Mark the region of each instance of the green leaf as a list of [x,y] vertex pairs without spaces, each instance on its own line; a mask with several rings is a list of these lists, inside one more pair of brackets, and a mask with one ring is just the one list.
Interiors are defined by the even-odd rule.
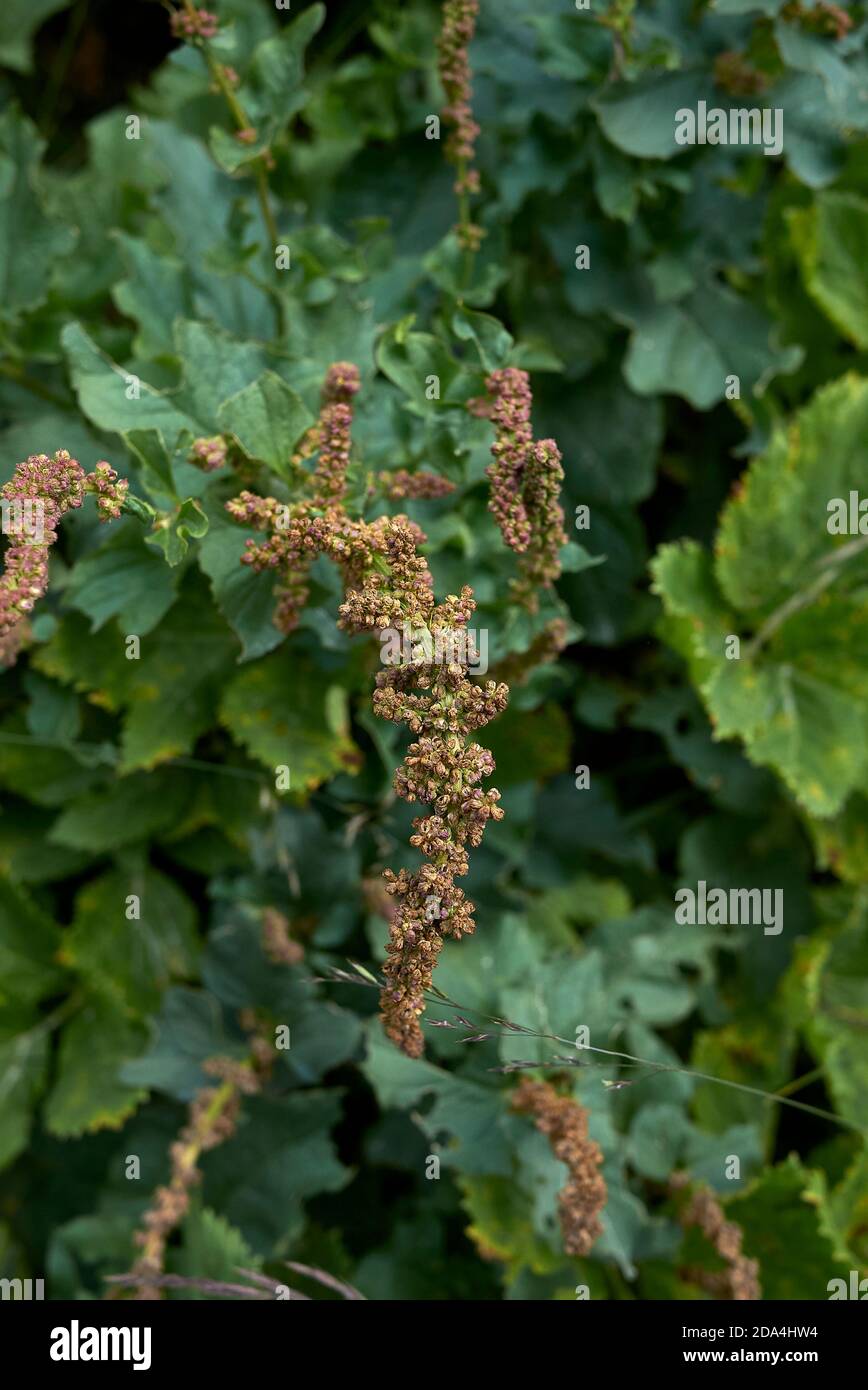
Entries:
[[66,594],[68,601],[91,619],[92,630],[98,630],[111,618],[117,617],[121,629],[126,633],[147,634],[159,623],[174,601],[177,579],[162,561],[145,547],[141,523],[132,519],[110,535],[98,549],[78,560],[74,568]]
[[299,1084],[311,1084],[321,1080],[328,1071],[351,1058],[357,1049],[360,1036],[360,1020],[335,1004],[318,1001],[315,989],[299,969],[277,965],[263,953],[259,928],[233,923],[211,933],[202,970],[203,982],[224,1003],[235,1010],[248,1009],[265,1010],[275,1025],[284,1025],[290,1028],[290,1046],[278,1053],[282,1065]]
[[171,459],[158,430],[141,430],[135,429],[124,432],[124,441],[141,465],[144,477],[144,482],[152,499],[159,504],[178,500]]
[[[9,316],[26,309],[31,309],[43,302],[48,292],[47,269],[70,251],[75,241],[75,234],[71,226],[59,224],[47,216],[37,189],[36,171],[43,146],[29,120],[10,107],[0,117],[0,266],[0,314]],[[4,14],[2,23],[6,23],[8,16]]]
[[116,869],[89,882],[77,895],[72,926],[65,932],[61,959],[86,981],[91,996],[100,995],[119,1010],[144,1014],[157,1006],[161,992],[171,980],[189,978],[194,974],[198,953],[195,912],[188,898],[170,879],[148,867],[127,874]]
[[509,1174],[511,1170],[508,1137],[519,1121],[504,1106],[501,1090],[458,1077],[424,1061],[409,1059],[384,1037],[380,1022],[370,1024],[368,1054],[362,1068],[376,1092],[382,1107],[414,1108],[423,1097],[433,1094],[436,1102],[424,1115],[414,1112],[414,1121],[432,1141],[444,1130],[453,1142],[443,1155],[443,1161],[469,1174]]
[[66,6],[70,0],[5,0],[0,16],[0,65],[21,72],[30,72],[32,65],[32,35],[48,17]]
[[153,531],[145,537],[147,543],[163,551],[166,562],[171,567],[178,566],[187,553],[190,539],[201,539],[207,532],[209,523],[207,516],[199,502],[193,498],[187,498],[171,513],[165,515],[156,523]]
[[249,458],[262,462],[282,477],[292,477],[291,458],[296,444],[304,432],[314,423],[314,419],[296,392],[273,372],[266,372],[254,382],[224,402],[219,411],[219,425],[221,432],[231,434]]
[[166,770],[156,773],[140,773],[117,779],[95,792],[71,800],[55,823],[50,836],[50,842],[67,848],[85,850],[92,854],[110,852],[169,831],[177,823],[189,805],[190,791],[185,774],[178,770]]
[[675,112],[682,107],[696,109],[698,101],[708,97],[707,79],[702,71],[687,70],[647,76],[632,84],[612,84],[591,102],[605,136],[617,147],[627,153],[641,158],[668,159],[685,151],[675,141]]
[[[861,476],[863,442],[868,422],[868,382],[850,375],[818,392],[797,417],[794,427],[776,430],[765,453],[754,460],[720,518],[713,569],[709,558],[694,542],[661,549],[654,564],[655,587],[675,624],[674,643],[687,655],[719,738],[742,737],[751,760],[776,770],[805,810],[822,818],[838,813],[849,793],[860,786],[868,763],[867,679],[863,657],[868,611],[861,586],[868,571],[864,546],[828,531],[830,497],[847,503]],[[741,629],[744,647],[727,659],[726,642]],[[753,628],[753,641],[742,632]]]
[[746,299],[714,283],[698,289],[680,304],[665,303],[637,311],[631,316],[636,325],[624,365],[624,375],[629,385],[640,395],[652,395],[668,392],[678,393],[698,409],[705,410],[725,398],[729,377],[738,377],[741,391],[761,395],[774,375],[794,371],[804,355],[799,347],[778,348],[773,341],[773,322]]
[[513,338],[496,318],[490,315],[468,309],[462,308],[453,315],[451,326],[456,338],[464,342],[472,342],[479,358],[480,364],[487,373],[505,365],[513,343]]
[[[759,1277],[764,1300],[824,1300],[829,1298],[828,1282],[834,1278],[849,1279],[849,1266],[839,1258],[831,1231],[831,1221],[825,1209],[825,1193],[821,1197],[817,1179],[793,1155],[758,1178],[747,1191],[727,1204],[727,1216],[742,1228],[744,1253],[760,1262]],[[798,1251],[798,1259],[793,1258],[793,1251]]]
[[339,1191],[350,1180],[350,1171],[339,1161],[330,1132],[341,1116],[341,1092],[308,1090],[276,1100],[259,1096],[245,1100],[244,1121],[230,1141],[204,1156],[204,1198],[235,1225],[252,1248],[261,1254],[289,1255],[291,1242],[299,1237],[303,1221],[303,1201],[316,1194]]
[[258,376],[266,364],[263,349],[256,344],[240,342],[212,325],[182,320],[175,323],[175,349],[183,364],[184,383],[174,391],[157,390],[110,358],[92,340],[79,323],[69,323],[60,335],[71,377],[82,410],[97,428],[120,433],[156,430],[165,444],[173,447],[182,431],[196,437],[213,435],[217,431],[219,407],[226,398],[238,392]]
[[201,733],[212,725],[224,679],[235,662],[237,643],[208,597],[201,576],[190,573],[182,593],[160,625],[142,637],[138,657],[127,640],[132,634],[121,633],[113,623],[92,636],[85,635],[83,621],[73,614],[64,619],[51,640],[40,649],[37,664],[42,671],[91,694],[92,699],[110,709],[123,711],[121,772],[152,767],[175,756],[188,753]]
[[314,4],[276,36],[265,40],[255,48],[238,95],[256,130],[256,139],[250,143],[240,142],[220,127],[211,129],[211,149],[219,165],[228,173],[233,173],[262,154],[282,133],[291,118],[307,101],[307,93],[302,85],[304,50],[324,22],[326,11],[323,4]]
[[822,1062],[837,1112],[857,1127],[863,1127],[868,1096],[868,1041],[865,1036],[868,1017],[868,973],[868,923],[858,901],[856,907],[804,975],[807,1010],[807,1032],[812,1048]]
[[190,318],[193,308],[193,292],[189,277],[182,263],[156,251],[145,242],[119,231],[115,231],[129,275],[113,287],[112,296],[117,307],[140,326],[134,344],[137,355],[144,359],[173,355],[174,350],[173,330],[176,319]]
[[[182,1250],[173,1262],[173,1271],[189,1277],[241,1284],[242,1279],[238,1272],[239,1268],[256,1269],[258,1260],[239,1231],[217,1212],[203,1207],[197,1201],[184,1221]],[[195,1299],[208,1297],[193,1291],[183,1291],[185,1297]]]
[[39,1028],[37,1019],[26,1018],[20,1027],[13,1019],[4,1017],[0,1025],[0,1170],[26,1148],[29,1137],[34,1106],[47,1081],[50,1049],[50,1037],[47,1031]]
[[202,1062],[216,1056],[230,1056],[242,1061],[249,1052],[242,1040],[230,1038],[225,1030],[223,1013],[217,1000],[200,990],[171,986],[164,993],[160,1012],[155,1022],[153,1039],[147,1051],[126,1062],[123,1068],[123,1081],[132,1086],[158,1090],[181,1101],[189,1102],[199,1090],[213,1082],[202,1069]]
[[287,642],[281,649],[239,672],[225,687],[220,707],[220,720],[246,750],[273,773],[280,766],[288,766],[292,792],[311,790],[337,771],[351,771],[357,766],[359,754],[348,732],[345,691]]
[[377,345],[377,363],[381,371],[404,391],[407,409],[418,415],[426,415],[438,410],[451,399],[464,400],[471,392],[462,393],[468,377],[450,355],[447,347],[433,334],[411,331],[409,320],[400,323],[382,335]]
[[854,194],[839,192],[822,192],[810,208],[793,214],[791,220],[805,284],[811,296],[841,332],[859,348],[868,349],[868,200]]
[[95,1000],[90,1002],[65,1026],[61,1039],[56,1077],[45,1103],[43,1121],[48,1132],[61,1138],[70,1138],[105,1128],[118,1129],[146,1097],[146,1092],[119,1081],[119,1071],[124,1062],[141,1051],[146,1039],[145,1028],[127,1017],[111,1003]]
[[4,877],[0,877],[0,1006],[7,1008],[11,1005],[23,1009],[57,992],[64,977],[57,964],[60,933],[51,919],[42,913],[21,888],[15,886]]

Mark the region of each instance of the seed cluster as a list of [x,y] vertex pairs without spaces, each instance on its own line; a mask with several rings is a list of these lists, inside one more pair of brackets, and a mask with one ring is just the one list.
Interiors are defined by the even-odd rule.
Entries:
[[208,39],[215,37],[218,31],[219,23],[217,16],[203,8],[189,8],[173,11],[170,21],[171,32],[174,37],[184,40],[197,38]]
[[48,588],[50,547],[58,539],[57,524],[66,511],[80,507],[89,492],[96,496],[99,520],[106,521],[119,517],[129,486],[106,461],[100,461],[89,476],[66,450],[58,450],[51,459],[46,455],[33,455],[17,466],[12,478],[0,490],[4,508],[4,526],[13,538],[6,551],[4,572],[0,582],[0,665],[12,666],[29,632],[28,618],[33,608]]
[[403,468],[392,472],[379,472],[377,480],[381,494],[389,500],[412,499],[435,499],[443,497],[454,491],[455,485],[449,479],[422,469],[412,474]]
[[[341,569],[346,594],[339,608],[339,624],[345,631],[380,636],[386,629],[413,633],[414,642],[401,664],[380,670],[372,702],[377,716],[407,726],[417,738],[395,776],[395,791],[405,800],[423,803],[427,814],[414,819],[411,842],[429,862],[413,874],[386,872],[387,890],[398,902],[391,918],[381,1009],[386,1033],[409,1055],[418,1056],[424,1051],[420,1017],[436,960],[446,936],[459,937],[473,930],[473,906],[453,881],[468,871],[467,845],[479,845],[487,820],[502,818],[497,790],[483,791],[478,784],[495,770],[492,756],[467,737],[505,709],[509,691],[504,683],[475,684],[466,673],[475,656],[465,630],[476,605],[469,587],[436,604],[430,571],[418,548],[426,536],[407,516],[380,517],[369,523],[349,516],[344,505],[350,449],[351,401],[360,386],[356,367],[339,362],[327,374],[319,420],[300,443],[296,462],[318,453],[318,464],[308,480],[308,498],[288,506],[245,492],[226,505],[233,518],[271,532],[265,543],[249,542],[244,560],[259,570],[275,567],[281,576],[276,623],[287,632],[296,624],[307,595],[307,568],[315,554],[328,554]],[[450,486],[432,474],[424,474],[420,495],[441,495]],[[431,654],[445,651],[450,659],[436,662]],[[415,479],[404,473],[401,486]]]
[[559,1217],[566,1254],[580,1257],[587,1255],[603,1231],[599,1216],[607,1201],[607,1187],[599,1168],[604,1159],[599,1145],[588,1137],[588,1111],[573,1099],[559,1094],[552,1085],[523,1077],[510,1098],[513,1108],[534,1118],[538,1130],[546,1136],[554,1154],[569,1170],[569,1180],[558,1196]]
[[262,923],[262,944],[265,955],[275,964],[297,965],[304,959],[304,949],[300,943],[290,937],[289,922],[285,915],[271,907],[264,909]]
[[[727,1221],[717,1196],[707,1187],[699,1186],[693,1190],[679,1215],[680,1224],[686,1229],[697,1227],[725,1262],[725,1269],[717,1272],[693,1268],[683,1271],[688,1282],[698,1285],[715,1298],[737,1301],[755,1301],[763,1298],[759,1281],[759,1260],[749,1258],[742,1253],[743,1232],[735,1222]],[[689,1173],[680,1172],[672,1175],[669,1186],[673,1193],[683,1192],[691,1182]]]
[[[450,654],[462,658],[436,664],[425,658],[425,642],[414,648],[408,660],[378,673],[373,702],[375,714],[393,722],[405,722],[416,737],[394,777],[394,789],[402,799],[423,804],[427,813],[414,819],[410,842],[429,861],[414,873],[386,871],[387,890],[396,900],[383,972],[386,982],[381,994],[381,1013],[386,1034],[409,1056],[420,1057],[425,1047],[419,1019],[444,939],[474,932],[474,907],[454,880],[468,872],[467,845],[478,846],[488,821],[503,818],[497,789],[483,790],[479,783],[495,771],[491,753],[468,737],[504,710],[508,699],[508,686],[490,680],[482,686],[467,678],[466,666],[472,655],[466,644],[452,642]],[[425,571],[425,577],[411,571],[405,582],[412,589],[407,610],[412,613],[414,629],[421,629],[443,648],[443,634],[462,630],[475,606],[470,588],[436,606]],[[406,534],[390,537],[394,554],[413,555],[412,538]],[[368,616],[376,610],[376,599],[366,603],[363,595],[356,605]],[[370,588],[379,587],[375,576]]]
[[255,1071],[248,1065],[223,1057],[215,1057],[203,1063],[203,1071],[220,1079],[221,1085],[200,1090],[190,1104],[187,1123],[170,1149],[171,1175],[168,1185],[157,1187],[152,1207],[145,1213],[141,1230],[134,1235],[134,1243],[142,1252],[131,1270],[138,1279],[137,1299],[141,1301],[157,1300],[162,1297],[161,1289],[153,1282],[163,1271],[166,1248],[170,1235],[184,1218],[189,1208],[192,1189],[202,1180],[198,1163],[202,1154],[226,1141],[235,1131],[242,1096],[259,1090],[260,1081]]
[[190,449],[189,458],[190,463],[206,472],[213,472],[223,467],[226,461],[228,450],[227,442],[223,437],[219,436],[197,438],[193,442]]
[[491,449],[494,461],[486,471],[492,487],[489,506],[507,545],[519,555],[521,575],[514,585],[515,596],[533,612],[537,607],[539,590],[552,584],[560,574],[559,551],[566,542],[563,511],[558,500],[564,476],[560,451],[554,440],[533,441],[531,423],[531,393],[528,372],[510,367],[493,371],[486,380],[488,400],[470,402],[474,413],[491,417],[496,437]]
[[352,400],[359,388],[359,371],[353,364],[338,362],[329,369],[322,392],[322,406],[317,424],[307,431],[293,460],[298,464],[318,453],[317,467],[306,477],[303,498],[288,505],[245,491],[225,504],[228,512],[237,522],[271,532],[266,541],[248,540],[242,561],[258,572],[273,570],[278,575],[276,625],[285,634],[294,630],[309,595],[309,568],[318,553],[329,554],[349,576],[368,558],[369,546],[362,523],[352,521],[343,506],[351,450]]
[[[474,35],[479,6],[477,0],[446,0],[443,9],[443,21],[437,44],[439,75],[448,100],[441,116],[451,130],[445,144],[446,158],[457,167],[455,191],[461,199],[479,192],[479,172],[473,166],[476,139],[481,130],[473,118],[471,76],[468,49]],[[484,234],[482,229],[463,217],[456,229],[461,244],[469,251],[477,251]]]

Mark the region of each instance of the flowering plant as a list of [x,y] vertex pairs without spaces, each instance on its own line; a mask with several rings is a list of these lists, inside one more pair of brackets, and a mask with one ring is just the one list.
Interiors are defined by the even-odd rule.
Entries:
[[865,768],[866,382],[865,15],[830,3],[564,6],[563,0],[383,0],[377,6],[133,0],[120,8],[53,1],[1,13],[0,426],[0,1262],[4,1281],[45,1276],[49,1298],[333,1297],[379,1299],[822,1300],[866,1266]]

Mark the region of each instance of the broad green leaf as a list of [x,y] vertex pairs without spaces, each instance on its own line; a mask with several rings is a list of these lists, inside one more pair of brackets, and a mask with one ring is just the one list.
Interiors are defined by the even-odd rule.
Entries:
[[159,623],[175,599],[177,578],[160,558],[145,546],[141,522],[130,520],[110,535],[98,549],[77,560],[66,595],[69,602],[90,618],[93,630],[98,630],[110,619],[116,617],[123,632],[145,636]]
[[170,981],[192,977],[197,959],[196,916],[191,902],[172,880],[150,868],[126,873],[116,869],[88,883],[77,895],[72,925],[64,934],[61,959],[86,982],[91,996],[101,996],[118,1009],[143,1014],[157,1005],[161,992]]
[[0,1026],[0,1170],[26,1148],[30,1132],[34,1105],[45,1086],[48,1073],[50,1034],[40,1027],[38,1018],[25,1018],[19,1028],[12,1018],[4,1016]]
[[292,475],[291,459],[295,446],[303,433],[314,423],[313,417],[294,390],[273,372],[266,372],[254,382],[224,402],[219,411],[219,423],[221,431],[232,435],[249,458],[263,462],[281,476],[288,477]]
[[82,638],[81,622],[70,615],[39,653],[38,664],[40,670],[91,694],[91,698],[113,710],[123,711],[122,772],[150,767],[191,750],[198,736],[212,725],[225,676],[234,665],[238,645],[204,591],[204,580],[190,575],[182,594],[159,625],[141,637],[137,656],[127,638],[140,635],[120,632],[114,624],[102,628],[95,636]]
[[301,969],[276,964],[264,954],[261,943],[261,928],[231,923],[210,934],[202,970],[203,982],[223,1003],[234,1009],[254,1009],[266,1013],[275,1026],[287,1026],[290,1031],[289,1047],[278,1052],[279,1059],[299,1084],[319,1082],[328,1071],[351,1058],[356,1051],[360,1036],[360,1020],[335,1004],[321,1002]]
[[414,1112],[414,1120],[432,1141],[443,1130],[450,1136],[453,1144],[443,1155],[443,1159],[468,1174],[509,1174],[511,1167],[508,1138],[518,1122],[515,1116],[509,1114],[500,1090],[465,1079],[420,1060],[410,1059],[384,1038],[379,1021],[370,1024],[368,1054],[362,1068],[384,1107],[415,1108],[423,1097],[434,1094],[436,1103],[423,1114]]
[[868,349],[868,206],[868,200],[851,193],[827,191],[819,194],[814,204],[803,212],[794,214],[792,223],[806,287],[813,298],[841,332],[859,348]]
[[202,1069],[202,1062],[216,1056],[230,1056],[242,1061],[248,1054],[242,1038],[229,1036],[225,1028],[224,1014],[217,1000],[201,991],[171,985],[164,993],[161,1008],[154,1025],[151,1046],[124,1064],[123,1079],[129,1085],[159,1091],[188,1103],[198,1091],[213,1082]]
[[738,379],[740,392],[761,395],[774,375],[793,371],[801,362],[802,352],[797,346],[781,349],[774,344],[772,321],[745,299],[716,284],[699,288],[680,304],[660,304],[637,312],[633,318],[635,330],[624,364],[624,375],[629,385],[640,395],[655,395],[671,391],[682,396],[699,410],[706,410],[723,399],[734,377]]
[[807,1006],[807,1032],[812,1048],[821,1060],[838,1113],[855,1126],[863,1127],[868,1103],[868,1042],[865,1037],[868,1012],[868,927],[862,910],[855,910],[822,951],[816,953],[812,964],[803,977]]
[[0,17],[0,64],[20,72],[30,72],[32,64],[32,35],[49,16],[68,5],[68,0],[5,0]]
[[[722,1028],[702,1030],[695,1034],[691,1064],[692,1068],[723,1079],[772,1093],[786,1081],[792,1063],[794,1043],[793,1033],[779,1017],[767,1018],[743,1018]],[[721,1133],[736,1125],[759,1124],[767,1136],[779,1117],[776,1108],[760,1097],[711,1083],[701,1083],[695,1091],[693,1105],[697,1121],[704,1130]]]
[[793,1155],[759,1177],[743,1195],[736,1196],[726,1207],[727,1217],[737,1223],[743,1233],[743,1251],[747,1256],[760,1260],[759,1277],[764,1300],[827,1300],[829,1296],[828,1282],[835,1278],[849,1279],[849,1266],[838,1255],[831,1229],[831,1221],[825,1209],[825,1197],[819,1198],[816,1179]]
[[[751,760],[774,769],[806,811],[823,818],[837,814],[851,791],[860,786],[868,763],[868,678],[864,654],[868,649],[868,613],[861,586],[868,571],[862,540],[829,533],[830,501],[838,497],[847,509],[863,471],[863,442],[868,421],[868,382],[850,375],[821,390],[800,413],[794,428],[776,430],[766,452],[754,460],[722,513],[716,540],[714,570],[707,554],[693,542],[661,549],[653,567],[656,588],[675,627],[670,631],[676,645],[690,660],[718,738],[741,737]],[[737,653],[726,648],[734,636],[742,643]]]
[[339,1191],[351,1179],[350,1171],[339,1161],[330,1129],[341,1119],[341,1092],[308,1090],[276,1100],[258,1096],[245,1100],[244,1121],[230,1141],[204,1156],[204,1199],[228,1219],[258,1254],[275,1253],[286,1258],[290,1253],[290,1243],[299,1237],[303,1221],[303,1201],[316,1194]]
[[71,322],[63,331],[61,340],[82,411],[100,429],[121,433],[157,430],[166,446],[173,447],[182,431],[196,437],[213,435],[218,427],[218,414],[221,403],[255,379],[265,366],[265,354],[258,345],[238,341],[225,332],[195,321],[180,320],[175,324],[174,347],[182,363],[184,382],[174,391],[158,390],[114,361],[95,344],[80,324]]
[[291,792],[309,791],[338,771],[352,771],[358,766],[359,754],[349,735],[345,692],[325,673],[287,643],[278,651],[242,670],[225,686],[220,706],[220,719],[235,739],[274,774],[281,765],[289,768]]
[[129,274],[113,287],[112,296],[117,307],[140,326],[135,341],[136,354],[145,359],[171,356],[174,351],[173,327],[176,319],[190,318],[193,308],[192,284],[182,263],[155,251],[144,241],[117,230],[116,235]]
[[35,904],[23,889],[15,886],[4,877],[0,881],[0,1006],[6,1009],[13,1005],[18,1009],[23,1009],[57,992],[64,976],[58,966],[58,950],[61,938],[58,928]]
[[210,524],[208,533],[202,540],[198,554],[199,563],[211,582],[211,589],[218,608],[242,643],[241,659],[248,660],[264,655],[284,641],[284,636],[274,624],[274,577],[267,571],[256,575],[251,567],[241,564],[246,540],[259,534],[230,521],[221,502],[210,500],[205,503]]
[[[183,1223],[183,1242],[181,1250],[173,1262],[173,1271],[189,1277],[238,1283],[243,1282],[238,1269],[255,1269],[259,1261],[237,1229],[218,1213],[196,1203]],[[206,1297],[194,1291],[182,1291],[184,1298],[199,1299]]]
[[46,297],[48,289],[47,273],[56,261],[70,251],[75,241],[73,228],[48,218],[37,190],[36,173],[42,145],[31,122],[10,106],[0,117],[0,312],[5,318],[40,304]]
[[70,1138],[105,1128],[118,1129],[146,1097],[144,1090],[124,1084],[118,1074],[124,1061],[139,1054],[145,1044],[146,1034],[142,1025],[129,1019],[116,1005],[100,1000],[89,1000],[65,1027],[62,1034],[55,1080],[45,1102],[43,1121],[48,1132],[61,1138]]
[[[473,380],[450,355],[446,345],[430,333],[413,331],[409,321],[403,321],[381,336],[377,349],[377,363],[381,371],[403,391],[408,409],[417,415],[425,415],[437,410],[450,400],[465,399],[472,391],[462,393],[464,385],[471,385]],[[481,386],[481,380],[475,384]]]
[[687,70],[648,76],[633,84],[613,84],[591,103],[606,137],[622,151],[642,158],[668,159],[685,151],[675,140],[675,112],[681,108],[690,108],[695,111],[699,100],[707,98],[709,83],[703,72]]
[[151,773],[137,773],[116,779],[98,790],[70,800],[52,828],[49,842],[65,848],[84,850],[92,854],[113,851],[170,831],[184,816],[190,804],[191,790],[187,775],[179,769],[159,769]]

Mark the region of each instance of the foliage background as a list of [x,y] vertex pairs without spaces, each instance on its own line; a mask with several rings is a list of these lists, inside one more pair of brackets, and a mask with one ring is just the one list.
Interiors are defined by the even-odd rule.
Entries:
[[[433,64],[439,7],[427,0],[274,8],[264,0],[219,0],[224,48],[275,159],[269,185],[293,270],[276,277],[252,182],[198,53],[172,44],[161,5],[7,0],[0,23],[1,481],[29,454],[66,447],[88,468],[104,456],[173,522],[163,553],[134,518],[100,529],[89,506],[65,519],[30,651],[3,677],[0,725],[0,1273],[47,1277],[50,1298],[100,1298],[104,1275],[130,1267],[132,1239],[210,1054],[243,1051],[238,1008],[264,1006],[292,1027],[293,1047],[230,1141],[204,1159],[204,1182],[170,1256],[175,1272],[227,1278],[238,1264],[279,1274],[281,1258],[321,1265],[375,1299],[574,1298],[698,1298],[665,1184],[679,1166],[721,1190],[769,1298],[825,1298],[828,1279],[868,1265],[866,820],[868,597],[863,553],[842,558],[825,528],[826,502],[861,486],[868,447],[868,63],[863,5],[839,39],[824,10],[759,0],[574,7],[565,0],[483,0],[472,62],[486,237],[470,288],[460,293],[451,174],[424,121],[443,104]],[[526,649],[542,622],[568,612],[574,640],[561,659],[514,688],[509,712],[486,730],[507,815],[471,858],[478,934],[444,949],[436,983],[464,1005],[569,1037],[584,1022],[596,1043],[673,1066],[620,1090],[604,1085],[620,1073],[596,1066],[565,1072],[606,1155],[606,1233],[585,1262],[563,1256],[554,1203],[566,1173],[529,1122],[509,1112],[504,1060],[553,1056],[528,1039],[462,1046],[452,1031],[431,1030],[426,1061],[412,1063],[382,1041],[372,990],[307,982],[350,958],[377,968],[386,934],[375,888],[383,867],[410,866],[409,815],[389,790],[403,735],[369,713],[374,653],[336,631],[337,581],[324,565],[300,630],[285,641],[271,624],[270,583],[238,565],[244,534],[222,512],[238,484],[187,465],[189,437],[227,430],[276,483],[329,363],[355,360],[364,374],[355,435],[365,470],[427,465],[457,481],[455,498],[410,506],[426,532],[438,594],[473,585],[496,661]],[[534,621],[503,600],[514,564],[486,510],[489,427],[463,410],[492,367],[509,362],[532,371],[537,436],[554,434],[565,453],[567,515],[587,503],[593,522],[568,550],[568,572]],[[782,935],[674,926],[673,891],[702,878],[715,885],[784,888]],[[783,108],[785,154],[673,144],[673,110],[698,102]],[[258,948],[258,916],[268,904],[288,912],[306,965],[275,973]],[[683,1065],[834,1110],[848,1128],[683,1075]],[[756,639],[739,663],[723,659],[725,633]],[[272,774],[290,764],[293,792],[277,797]],[[125,398],[124,371],[147,383],[138,402]],[[125,921],[126,894],[142,895],[142,922]],[[723,1179],[724,1155],[741,1156],[741,1181]],[[424,400],[427,373],[442,376],[442,400]],[[141,661],[124,659],[127,633],[142,636]],[[576,243],[590,245],[591,271],[574,269]],[[591,789],[575,789],[575,764],[591,766]],[[723,398],[727,374],[741,377],[741,400]],[[831,565],[833,583],[794,604]],[[142,116],[141,140],[124,137],[129,113]],[[142,1157],[141,1181],[124,1177],[129,1154]],[[430,1153],[441,1157],[440,1181],[424,1177]]]

